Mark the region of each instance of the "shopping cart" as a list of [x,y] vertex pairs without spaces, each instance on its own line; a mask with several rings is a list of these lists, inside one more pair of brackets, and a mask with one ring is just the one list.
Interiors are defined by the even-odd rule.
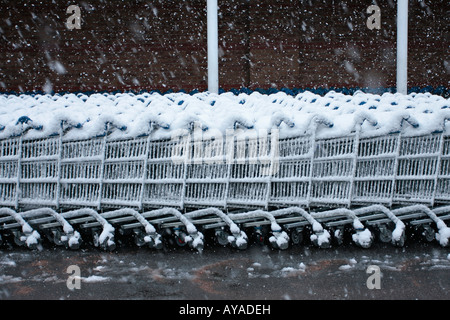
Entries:
[[305,239],[321,247],[329,247],[333,242],[342,243],[344,231],[352,229],[352,241],[363,247],[369,247],[377,236],[381,241],[404,245],[406,225],[413,226],[430,240],[437,240],[444,246],[448,245],[450,231],[445,222],[450,219],[450,136],[443,130],[423,135],[405,134],[403,126],[417,126],[412,118],[406,118],[397,132],[375,136],[364,136],[361,129],[364,122],[376,125],[370,118],[357,118],[353,132],[342,137],[322,138],[317,133],[334,125],[321,117],[314,117],[304,134],[293,137],[280,138],[278,124],[266,131],[237,130],[223,138],[189,133],[172,139],[154,140],[152,130],[166,130],[156,123],[151,123],[149,135],[131,138],[115,137],[110,133],[125,129],[106,122],[104,135],[86,139],[67,139],[64,134],[69,130],[79,130],[79,127],[68,127],[62,121],[60,132],[50,137],[35,139],[27,138],[27,130],[40,130],[35,127],[28,128],[19,135],[0,141],[0,231],[4,238],[13,237],[16,243],[35,248],[42,239],[41,233],[56,244],[78,249],[83,237],[90,237],[97,247],[115,249],[114,232],[118,230],[121,235],[133,237],[136,244],[161,249],[163,238],[171,238],[173,243],[200,249],[204,246],[204,233],[211,234],[220,245],[230,244],[241,249],[247,247],[248,234],[257,242],[270,244],[276,248],[284,249]]

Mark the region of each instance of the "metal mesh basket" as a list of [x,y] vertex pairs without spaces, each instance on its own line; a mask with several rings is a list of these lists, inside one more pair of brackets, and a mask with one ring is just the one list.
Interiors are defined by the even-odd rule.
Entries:
[[440,170],[438,171],[436,192],[434,201],[441,203],[450,203],[450,137],[445,137],[444,135],[442,142],[441,155],[439,160],[440,162]]
[[21,145],[21,140],[18,138],[9,139],[0,141],[0,201],[6,206],[18,206],[18,194],[17,190],[18,184],[19,164]]
[[146,161],[144,173],[142,201],[142,205],[148,207],[162,207],[167,206],[180,207],[184,207],[185,185],[186,175],[185,177],[186,167],[184,161],[177,160],[177,157],[183,157],[184,149],[176,149],[179,147],[176,142],[166,141],[151,142],[147,139],[148,157]]
[[406,138],[402,138],[397,160],[398,164],[394,197],[394,202],[399,203],[404,203],[409,202],[433,205],[436,192],[442,145],[442,134],[436,134],[427,136]]
[[316,139],[314,134],[294,138],[278,139],[277,133],[242,139],[216,139],[168,141],[154,141],[149,137],[126,139],[111,139],[107,136],[83,140],[64,140],[62,135],[32,141],[17,137],[0,141],[0,200],[3,206],[16,207],[38,207],[47,206],[59,208],[87,207],[102,208],[134,207],[139,209],[165,207],[190,208],[212,207],[229,208],[260,208],[297,206],[310,207],[333,207],[372,204],[387,205],[413,203],[431,205],[450,202],[450,137],[440,133],[411,137],[397,133],[381,137],[362,138],[356,133],[345,137],[329,139]]
[[273,169],[273,158],[275,150],[274,146],[271,142],[271,139],[268,135],[259,137],[244,139],[235,139],[232,157],[230,162],[229,189],[227,196],[227,206],[233,208],[254,208],[267,207],[270,194],[270,183],[271,173]]
[[95,138],[89,140],[71,141],[67,141],[62,144],[60,164],[61,168],[60,190],[59,205],[66,207],[76,207],[83,206],[100,207],[100,200],[101,190],[100,186],[103,175],[103,166],[105,147],[105,138]]
[[207,139],[209,140],[192,141],[189,150],[189,156],[186,162],[186,190],[184,202],[186,207],[226,207],[229,172],[225,157],[226,155],[226,144],[222,141],[218,139]]
[[313,136],[305,136],[296,138],[284,139],[279,142],[279,151],[278,166],[272,177],[269,204],[271,206],[283,206],[290,205],[305,206],[309,204],[310,195],[311,189],[310,189],[312,174],[311,168],[314,154],[313,149],[315,142]]
[[54,206],[58,205],[59,191],[60,167],[60,139],[56,137],[38,140],[22,141],[21,146],[19,163],[20,165],[18,176],[18,181],[20,185],[19,205],[40,206],[46,205],[49,206]]
[[391,205],[393,201],[393,193],[395,186],[397,159],[400,143],[400,134],[392,134],[387,136],[364,139],[361,139],[359,146],[358,155],[354,180],[354,188],[352,198],[353,202],[362,204],[377,203]]

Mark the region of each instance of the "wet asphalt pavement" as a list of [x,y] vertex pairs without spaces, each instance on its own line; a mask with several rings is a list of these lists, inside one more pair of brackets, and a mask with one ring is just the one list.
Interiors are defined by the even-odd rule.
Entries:
[[[106,300],[110,299],[119,300],[311,300],[331,299],[348,300],[398,299],[403,300],[421,299],[446,300],[450,299],[450,250],[435,243],[412,242],[401,249],[387,244],[376,243],[369,249],[362,249],[351,244],[329,249],[320,249],[309,246],[293,247],[285,251],[272,250],[268,247],[254,244],[244,251],[215,246],[205,248],[202,253],[185,248],[157,251],[146,248],[124,246],[113,252],[104,252],[94,248],[87,248],[76,251],[48,247],[40,251],[30,251],[19,248],[0,250],[0,300]],[[369,289],[367,285],[369,277],[377,274],[367,273],[369,266],[379,266],[379,289]],[[79,268],[81,280],[67,270],[71,264]],[[67,280],[73,285],[79,284],[80,288],[68,289]],[[376,284],[376,278],[371,278],[370,282]]]

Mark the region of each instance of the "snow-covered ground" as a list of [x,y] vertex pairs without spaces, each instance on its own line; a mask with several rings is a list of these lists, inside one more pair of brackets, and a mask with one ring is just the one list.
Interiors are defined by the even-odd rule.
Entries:
[[[183,300],[230,299],[235,300],[330,299],[449,299],[450,285],[450,258],[447,250],[436,245],[412,242],[403,249],[388,245],[379,245],[366,252],[350,245],[329,250],[322,250],[307,246],[297,247],[281,252],[264,247],[255,246],[244,252],[234,251],[227,248],[217,248],[205,251],[201,254],[187,250],[175,250],[169,253],[162,253],[146,249],[127,248],[113,253],[106,253],[93,250],[75,252],[58,249],[39,252],[17,251],[0,251],[0,299],[178,299]],[[369,266],[378,266],[381,272],[381,290],[369,290],[366,284]],[[69,290],[66,285],[70,275],[66,269],[72,265],[80,267],[81,289]]]
[[[0,139],[21,134],[24,129],[31,127],[41,129],[28,131],[25,137],[36,138],[59,134],[61,121],[66,121],[66,127],[76,127],[65,134],[66,138],[87,138],[105,134],[105,122],[118,129],[113,132],[113,136],[134,137],[150,133],[150,122],[163,129],[152,132],[154,139],[169,138],[178,130],[189,130],[194,122],[202,127],[205,132],[219,132],[224,135],[227,130],[236,128],[262,130],[280,129],[280,137],[299,136],[303,135],[311,129],[311,122],[315,119],[326,125],[318,128],[318,137],[330,137],[343,136],[355,130],[356,126],[362,123],[362,136],[382,135],[403,129],[404,133],[416,135],[449,129],[450,107],[450,99],[426,93],[404,95],[387,93],[380,95],[356,92],[353,96],[331,91],[323,96],[308,91],[292,96],[280,91],[274,94],[246,93],[234,94],[230,92],[217,95],[205,92],[192,94],[180,93],[161,94],[157,93],[78,94],[34,95],[0,95]],[[403,125],[406,121],[411,125]]]

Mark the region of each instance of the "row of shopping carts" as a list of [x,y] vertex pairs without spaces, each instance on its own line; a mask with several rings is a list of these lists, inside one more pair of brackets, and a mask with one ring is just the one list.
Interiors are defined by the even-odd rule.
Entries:
[[[114,231],[118,226],[122,234],[130,234],[137,244],[161,248],[163,238],[169,237],[179,244],[189,244],[195,248],[202,248],[205,229],[220,243],[242,248],[247,246],[249,227],[251,237],[260,242],[269,241],[274,247],[284,249],[291,243],[299,243],[309,231],[309,240],[324,248],[334,240],[341,243],[346,227],[354,229],[352,241],[367,248],[377,234],[380,240],[403,244],[406,226],[412,226],[430,239],[447,246],[450,230],[444,222],[450,218],[450,138],[443,129],[424,135],[405,135],[402,130],[385,135],[368,137],[361,135],[361,123],[356,123],[354,132],[343,137],[319,138],[316,134],[319,127],[333,126],[317,117],[303,136],[280,138],[278,127],[250,134],[251,130],[238,130],[226,136],[201,134],[203,130],[194,124],[190,132],[164,140],[154,140],[152,134],[131,138],[112,138],[111,132],[119,129],[106,122],[104,135],[88,139],[65,139],[65,133],[68,129],[63,121],[59,134],[40,139],[27,139],[26,133],[0,141],[0,233],[5,238],[11,235],[16,243],[35,247],[44,234],[55,243],[75,248],[80,245],[81,234],[88,232],[96,245],[110,249],[115,247]],[[155,123],[150,123],[151,130],[163,130]]]

